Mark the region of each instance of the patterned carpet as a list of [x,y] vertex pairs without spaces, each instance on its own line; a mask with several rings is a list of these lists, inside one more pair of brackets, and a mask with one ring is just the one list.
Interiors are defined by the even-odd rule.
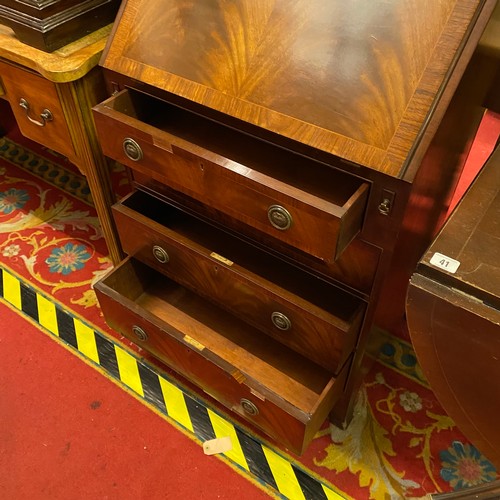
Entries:
[[[424,379],[402,325],[401,330],[391,335],[380,331],[380,351],[370,370],[357,400],[354,419],[347,429],[330,428],[326,423],[302,458],[297,458],[254,434],[241,423],[234,424],[251,438],[260,442],[291,467],[298,484],[297,489],[274,469],[271,474],[262,476],[250,467],[245,473],[251,481],[267,482],[271,495],[281,498],[384,499],[420,498],[434,492],[445,492],[478,484],[498,478],[495,468],[461,433],[440,406]],[[85,179],[65,160],[40,147],[34,151],[5,137],[0,139],[0,268],[30,288],[42,294],[106,338],[135,351],[139,359],[151,370],[170,377],[166,370],[107,327],[104,322],[91,285],[112,268]],[[112,176],[119,195],[128,189],[123,169],[116,165]],[[213,404],[196,395],[197,399],[209,407]],[[217,412],[229,419],[222,409],[216,408]],[[201,441],[195,432],[192,439]],[[166,423],[171,418],[165,414]]]

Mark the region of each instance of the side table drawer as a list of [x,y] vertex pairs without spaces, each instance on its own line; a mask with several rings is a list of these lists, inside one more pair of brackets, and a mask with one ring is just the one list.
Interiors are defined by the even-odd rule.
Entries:
[[347,366],[337,378],[308,360],[268,338],[264,342],[258,332],[184,288],[169,280],[134,259],[126,259],[120,266],[94,286],[105,317],[110,326],[154,355],[196,384],[223,404],[297,453],[302,453],[326,418],[329,412],[342,393]]
[[270,254],[145,193],[137,191],[113,207],[113,213],[124,252],[154,268],[189,289],[199,294],[334,373],[340,370],[355,345],[364,313],[365,304],[362,300],[295,267]]
[[0,62],[0,77],[2,81],[6,96],[11,106],[18,125],[23,135],[66,156],[74,156],[74,148],[64,113],[55,84],[31,72],[4,62]]
[[104,154],[179,191],[268,235],[325,261],[335,261],[361,229],[369,191],[369,183],[361,179],[265,142],[167,103],[133,91],[123,91],[94,108],[94,115]]

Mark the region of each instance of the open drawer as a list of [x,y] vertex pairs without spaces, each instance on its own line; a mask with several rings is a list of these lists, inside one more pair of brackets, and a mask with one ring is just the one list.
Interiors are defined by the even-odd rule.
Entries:
[[124,90],[94,108],[94,115],[104,154],[183,193],[252,227],[316,257],[330,262],[336,259],[361,229],[369,191],[368,183],[356,177],[256,138],[214,121],[137,91]]
[[124,251],[166,275],[182,285],[233,313],[238,317],[336,374],[353,350],[364,315],[365,303],[353,295],[279,259],[274,256],[141,191],[136,191],[113,207],[113,213]]
[[222,403],[299,455],[311,440],[342,393],[348,366],[335,378],[326,370],[269,338],[264,338],[251,327],[136,260],[129,258],[94,286],[105,317],[109,325],[160,359]]

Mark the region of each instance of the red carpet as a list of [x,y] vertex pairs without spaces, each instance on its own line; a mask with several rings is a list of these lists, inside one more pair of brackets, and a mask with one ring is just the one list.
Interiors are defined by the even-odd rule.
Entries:
[[[400,335],[383,334],[379,356],[366,379],[352,424],[344,431],[325,427],[302,458],[293,457],[230,418],[205,398],[187,392],[184,401],[194,416],[182,432],[169,404],[154,398],[154,383],[183,387],[165,370],[105,326],[90,285],[111,267],[84,184],[77,186],[81,179],[62,160],[39,148],[34,152],[7,139],[0,139],[0,266],[3,298],[52,332],[46,334],[0,303],[0,380],[2,384],[0,423],[0,498],[26,499],[107,498],[257,498],[275,495],[281,498],[369,499],[422,497],[431,492],[448,491],[497,478],[492,464],[468,442],[444,412],[423,379],[410,344]],[[200,442],[220,432],[233,432],[241,448],[228,453],[226,462],[203,454]],[[59,328],[54,330],[40,304],[52,303]],[[138,387],[131,374],[123,369],[124,360],[140,373],[142,386]],[[96,354],[82,343],[82,334],[95,335]],[[255,484],[267,484],[267,494]],[[99,357],[105,350],[111,357]]]
[[1,396],[0,457],[0,499],[29,499],[122,499],[160,498],[251,499],[268,498],[267,494],[257,488],[216,457],[206,457],[200,446],[181,432],[175,431],[157,415],[92,368],[61,347],[54,345],[54,341],[3,305],[0,310],[2,326],[0,334],[0,378]]
[[500,125],[500,115],[491,111],[487,111],[484,116],[477,133],[466,162],[466,167],[459,181],[450,205],[449,214],[453,210],[484,164],[492,152],[499,137]]

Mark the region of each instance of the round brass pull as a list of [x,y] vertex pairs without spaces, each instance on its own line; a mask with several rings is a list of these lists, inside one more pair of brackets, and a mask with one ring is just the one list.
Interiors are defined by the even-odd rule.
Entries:
[[133,325],[132,330],[136,337],[141,341],[147,341],[148,337],[147,333],[140,327],[137,325]]
[[283,207],[279,205],[271,205],[268,209],[268,218],[273,227],[283,231],[287,230],[291,227],[293,220],[291,214]]
[[259,411],[256,405],[248,399],[242,398],[240,401],[241,406],[244,412],[251,416],[255,416],[259,414]]
[[140,161],[143,157],[143,152],[139,144],[134,140],[130,138],[125,138],[123,141],[123,150],[125,154],[130,160],[135,161]]
[[291,321],[287,316],[282,313],[278,312],[273,312],[271,316],[271,319],[274,326],[279,329],[283,331],[286,331],[291,329],[292,325]]
[[157,261],[163,264],[169,262],[169,256],[168,254],[161,246],[155,245],[152,250],[153,254]]
[[53,115],[49,109],[44,109],[40,115],[41,121],[35,119],[30,116],[30,103],[24,98],[20,98],[19,106],[23,108],[29,121],[37,126],[44,127],[46,123],[53,120]]

